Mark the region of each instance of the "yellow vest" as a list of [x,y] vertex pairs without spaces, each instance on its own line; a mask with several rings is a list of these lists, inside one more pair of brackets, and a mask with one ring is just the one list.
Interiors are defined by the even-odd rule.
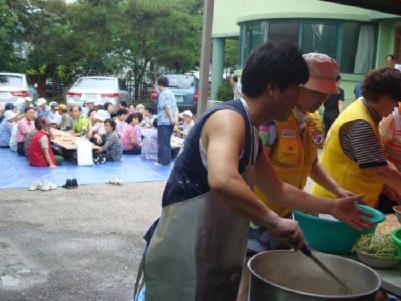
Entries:
[[[323,133],[320,124],[319,116],[315,114],[308,114],[307,124],[304,133],[304,140],[301,139],[299,125],[292,113],[286,121],[279,121],[275,123],[277,131],[277,140],[270,155],[270,158],[277,174],[282,181],[303,190],[305,185],[313,164],[317,158],[317,148],[323,143]],[[265,203],[268,207],[281,216],[285,216],[289,214],[289,210],[269,200],[262,192],[259,188],[255,186],[254,190],[259,199]]]
[[[343,151],[340,143],[339,134],[341,127],[346,123],[354,120],[361,119],[369,123],[379,140],[378,126],[375,123],[369,111],[360,99],[349,106],[341,113],[333,124],[328,134],[320,161],[323,167],[334,179],[341,187],[357,194],[364,194],[366,203],[372,207],[376,207],[379,195],[383,186],[383,182],[377,178],[367,174],[367,172],[359,167],[358,163],[350,159]],[[312,187],[311,193],[315,195],[331,198],[337,198],[332,193],[315,183]]]

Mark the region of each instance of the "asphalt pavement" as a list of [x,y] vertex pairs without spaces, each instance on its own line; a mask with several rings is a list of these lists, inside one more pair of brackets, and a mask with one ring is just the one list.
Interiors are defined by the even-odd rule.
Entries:
[[104,184],[80,186],[78,189],[68,190],[61,188],[51,191],[37,191],[31,192],[24,189],[0,189],[0,300],[75,300],[111,300],[116,301],[131,300],[135,277],[144,246],[142,237],[147,228],[160,214],[161,197],[165,182],[150,182],[148,183],[131,183],[118,186]]

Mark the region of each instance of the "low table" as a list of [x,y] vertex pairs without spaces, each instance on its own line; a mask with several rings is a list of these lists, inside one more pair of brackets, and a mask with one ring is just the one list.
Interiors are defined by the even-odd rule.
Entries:
[[[72,135],[70,132],[62,131],[55,129],[51,129],[51,132],[53,136],[52,142],[62,148],[68,150],[76,150],[77,148],[77,140],[82,138]],[[92,143],[92,149],[100,149],[101,147]]]

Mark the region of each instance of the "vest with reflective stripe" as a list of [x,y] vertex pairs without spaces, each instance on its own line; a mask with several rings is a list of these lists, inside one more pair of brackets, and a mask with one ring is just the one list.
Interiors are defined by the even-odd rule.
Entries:
[[[292,113],[286,121],[280,121],[275,123],[277,131],[277,140],[271,152],[270,158],[277,174],[282,181],[303,190],[305,185],[313,164],[317,158],[317,148],[323,143],[323,134],[319,117],[314,114],[308,114],[307,123],[306,127],[304,131],[304,136],[303,140],[301,139],[300,128],[293,114]],[[272,201],[267,198],[258,187],[255,187],[255,193],[267,206],[281,216],[285,216],[289,214],[288,210]]]
[[[376,135],[377,139],[379,139],[378,127],[375,123],[368,109],[361,100],[357,100],[342,112],[332,126],[328,134],[327,138],[320,161],[323,167],[334,179],[341,187],[357,194],[364,194],[366,203],[373,208],[377,205],[378,198],[383,186],[383,182],[377,178],[368,174],[365,170],[360,168],[357,162],[350,159],[343,151],[340,141],[340,129],[345,123],[356,120],[361,119],[369,123]],[[315,195],[331,198],[337,198],[333,194],[317,184],[313,184],[311,193]]]

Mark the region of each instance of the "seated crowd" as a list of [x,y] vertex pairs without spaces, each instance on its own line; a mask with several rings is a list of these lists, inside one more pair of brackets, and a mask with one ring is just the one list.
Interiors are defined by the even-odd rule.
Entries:
[[[27,97],[21,113],[10,103],[5,106],[0,125],[0,148],[8,148],[22,156],[26,156],[30,165],[34,166],[54,168],[62,163],[65,159],[76,158],[76,155],[52,142],[54,138],[54,129],[67,133],[71,136],[84,137],[94,144],[98,146],[93,152],[94,163],[102,164],[108,161],[119,161],[123,153],[141,155],[142,159],[157,160],[157,118],[152,108],[146,108],[141,104],[128,106],[126,102],[121,101],[115,106],[109,102],[97,107],[93,101],[87,101],[83,107],[77,106],[68,107],[64,104],[53,102],[47,103],[46,99],[40,97],[34,106],[31,98]],[[175,133],[182,138],[187,135],[194,122],[192,112],[186,111],[182,116],[183,122],[182,127],[177,127]]]

